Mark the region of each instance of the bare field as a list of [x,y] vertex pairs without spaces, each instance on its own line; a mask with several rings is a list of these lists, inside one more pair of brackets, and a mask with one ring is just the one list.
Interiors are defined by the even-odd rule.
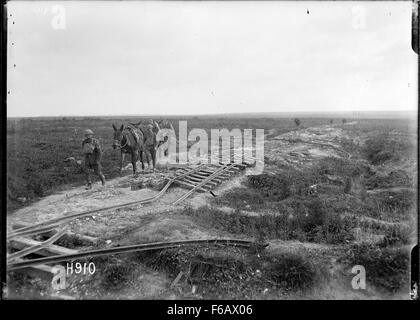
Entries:
[[[247,171],[224,183],[214,190],[216,198],[208,193],[195,194],[178,206],[170,204],[186,191],[178,187],[170,188],[163,198],[152,204],[115,210],[76,220],[69,225],[72,232],[98,238],[98,247],[165,241],[222,237],[266,241],[269,245],[263,252],[255,253],[233,248],[206,248],[170,249],[152,253],[137,253],[93,259],[97,266],[97,273],[91,277],[72,276],[66,293],[78,299],[210,299],[409,299],[409,247],[416,242],[417,144],[416,128],[408,120],[358,119],[344,123],[342,119],[302,118],[298,127],[292,119],[261,118],[253,119],[192,117],[188,119],[188,128],[266,129],[264,172],[255,176]],[[146,173],[134,178],[128,170],[122,178],[117,175],[118,154],[111,149],[112,123],[127,123],[129,119],[81,119],[62,118],[46,120],[27,119],[8,122],[8,225],[19,223],[30,224],[69,214],[145,198],[158,192],[156,188],[147,187],[133,191],[131,186],[139,181],[157,181],[168,172]],[[78,168],[62,162],[65,158],[80,155],[81,133],[86,126],[95,131],[105,149],[103,171],[110,182],[103,188],[96,184],[92,190],[83,190],[83,176]],[[40,299],[51,298],[52,291],[48,284],[38,279],[32,279],[12,272],[9,276],[9,295],[14,298],[31,294]],[[368,279],[366,290],[354,290],[351,285],[353,265],[364,265]],[[177,131],[177,119],[170,119]],[[174,283],[181,271],[184,276]]]

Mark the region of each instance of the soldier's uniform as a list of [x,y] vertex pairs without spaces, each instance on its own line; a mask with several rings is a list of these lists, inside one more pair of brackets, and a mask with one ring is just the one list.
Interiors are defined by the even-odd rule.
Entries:
[[149,162],[152,161],[152,155],[151,153],[153,149],[156,145],[156,136],[153,131],[153,125],[149,123],[150,124],[143,125],[139,128],[142,132],[144,137],[144,141],[143,150],[144,157],[147,163],[151,163]]
[[[99,177],[103,185],[105,185],[105,178],[102,172],[101,164],[100,164],[102,156],[102,152],[100,144],[98,140],[90,136],[84,139],[82,143],[82,147],[84,155],[84,159],[83,170],[86,176],[87,186],[90,190],[92,183],[91,178],[91,174],[90,170],[93,169],[95,174]],[[93,132],[90,130],[86,130],[86,134],[93,135]]]

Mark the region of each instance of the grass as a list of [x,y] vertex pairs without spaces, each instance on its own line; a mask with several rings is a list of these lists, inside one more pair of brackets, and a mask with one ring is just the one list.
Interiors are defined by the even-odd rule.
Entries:
[[280,253],[282,254],[267,259],[271,262],[267,271],[271,280],[285,288],[291,290],[302,290],[310,288],[316,283],[317,274],[314,265],[306,258],[294,253]]
[[409,287],[409,252],[404,248],[396,247],[384,248],[371,244],[360,244],[358,245],[353,245],[349,250],[347,254],[347,258],[350,266],[361,265],[366,268],[366,273],[367,287],[370,284],[383,289],[391,293],[395,293],[401,290],[406,286],[407,292]]
[[173,279],[182,271],[186,276],[186,283],[191,284],[199,284],[200,289],[207,291],[207,298],[219,298],[224,295],[230,298],[242,298],[248,294],[252,295],[268,287],[274,287],[274,290],[304,290],[310,288],[317,280],[317,269],[305,257],[294,253],[285,253],[275,254],[262,253],[257,257],[253,254],[251,255],[245,251],[233,248],[208,248],[184,248],[163,250],[158,252],[136,253],[137,259],[146,265],[155,269],[166,271]]
[[379,165],[391,160],[393,161],[397,161],[408,154],[413,152],[413,142],[409,139],[401,139],[401,137],[396,137],[392,135],[388,132],[373,135],[366,140],[365,145],[363,150],[366,158],[374,165]]
[[204,226],[211,227],[234,234],[241,235],[245,235],[259,239],[271,239],[294,240],[314,242],[335,243],[341,243],[352,239],[351,227],[354,227],[352,219],[347,218],[343,218],[336,214],[327,211],[318,200],[312,201],[297,201],[280,209],[277,213],[254,216],[238,211],[227,213],[216,208],[206,206],[196,209],[188,208],[177,214],[190,216],[195,222]]
[[103,290],[110,291],[117,291],[123,289],[130,280],[132,278],[131,275],[135,268],[135,264],[132,260],[128,259],[120,259],[113,256],[104,256],[95,258],[94,261],[96,268],[101,271],[94,275],[101,278],[101,286]]
[[[346,257],[348,265],[360,264],[367,269],[367,283],[393,293],[401,290],[408,280],[408,253],[401,247],[410,243],[410,228],[401,223],[383,223],[383,219],[407,221],[415,212],[415,191],[407,189],[370,193],[365,190],[395,187],[417,188],[409,170],[389,167],[415,151],[407,136],[413,133],[406,122],[390,120],[365,120],[344,128],[367,140],[365,144],[360,145],[351,140],[342,141],[344,149],[352,154],[352,159],[325,158],[307,168],[301,170],[285,165],[281,166],[267,158],[271,172],[247,177],[244,184],[214,199],[212,205],[228,206],[233,209],[230,213],[212,206],[206,206],[196,209],[188,208],[172,216],[182,216],[206,228],[214,228],[239,237],[253,237],[257,239],[279,239],[340,245],[348,249]],[[256,288],[274,287],[289,290],[299,290],[312,287],[316,280],[316,267],[305,257],[292,253],[284,253],[274,256],[264,253],[259,258],[227,249],[167,249],[152,253],[139,253],[121,260],[110,257],[98,259],[98,269],[101,268],[101,283],[105,290],[121,290],[129,282],[138,262],[164,270],[174,279],[181,270],[188,274],[189,283],[202,283],[210,293],[208,297],[217,297],[222,292],[228,298],[233,291],[235,297],[243,297]],[[63,163],[62,159],[80,154],[81,131],[87,127],[92,128],[106,150],[103,163],[105,175],[109,178],[117,176],[118,153],[109,149],[112,142],[112,123],[133,122],[139,119],[73,118],[56,119],[25,119],[8,121],[8,189],[8,204],[12,210],[18,197],[35,198],[44,196],[68,184],[80,184],[85,181],[79,169]],[[254,128],[274,129],[271,136],[297,129],[292,119],[242,119],[210,117],[192,117],[187,119],[189,128]],[[354,240],[353,231],[357,226],[384,237],[377,243],[348,244]],[[301,119],[300,128],[328,123],[330,119]],[[166,232],[142,235],[140,239],[150,241],[156,237],[163,238],[174,233]],[[171,119],[177,131],[177,119]],[[377,219],[361,219],[367,216]]]
[[389,173],[385,173],[383,174],[379,173],[379,172],[368,177],[365,182],[366,189],[376,189],[394,187],[398,186],[399,187],[414,187],[414,183],[413,179],[405,170],[393,170]]

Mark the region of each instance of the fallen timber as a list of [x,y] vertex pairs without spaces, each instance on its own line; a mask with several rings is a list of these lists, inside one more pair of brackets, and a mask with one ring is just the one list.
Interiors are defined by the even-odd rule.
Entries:
[[[69,254],[77,252],[77,250],[71,249],[59,245],[53,244],[44,247],[35,252],[36,254],[42,256],[60,255],[65,254]],[[33,246],[40,245],[44,242],[37,241],[29,238],[19,237],[14,239],[9,242],[8,247],[17,250],[23,250],[27,248]]]
[[59,255],[10,263],[7,267],[9,271],[46,264],[56,263],[61,262],[90,257],[134,252],[145,251],[150,251],[183,247],[197,245],[222,245],[242,248],[259,250],[265,248],[269,244],[245,240],[229,239],[200,239],[198,240],[187,240],[168,242],[162,242],[143,244],[115,247],[96,250],[93,250],[71,254]]
[[38,251],[47,247],[52,244],[60,238],[66,233],[66,229],[61,229],[63,230],[60,230],[54,235],[47,240],[38,244],[28,247],[19,251],[8,255],[7,258],[8,262],[14,261],[14,260],[22,258],[32,253],[34,253]]
[[[87,245],[96,245],[98,241],[98,238],[93,237],[79,234],[73,232],[69,230],[67,230],[67,232],[60,238],[60,242],[62,240],[73,242],[75,240],[81,243],[85,243]],[[30,226],[31,225],[25,222],[13,222],[12,226],[12,230],[20,229],[21,228]],[[55,234],[56,229],[53,229],[55,230],[43,232],[43,236],[48,237],[50,237]],[[24,239],[25,238],[18,238],[20,242],[20,240]],[[16,238],[14,238],[13,242],[16,242]]]

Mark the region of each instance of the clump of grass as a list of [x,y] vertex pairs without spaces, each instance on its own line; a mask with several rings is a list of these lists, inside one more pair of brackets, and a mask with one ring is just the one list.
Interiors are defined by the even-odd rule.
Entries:
[[247,185],[254,189],[258,189],[264,197],[274,201],[279,201],[285,199],[291,195],[290,187],[291,185],[290,180],[286,180],[281,174],[268,174],[264,173],[259,175],[248,176]]
[[313,199],[309,200],[303,199],[293,199],[293,201],[288,202],[287,205],[291,206],[294,210],[295,215],[292,218],[290,223],[292,227],[296,229],[300,229],[305,232],[311,232],[318,227],[323,225],[325,221],[327,216],[327,212],[324,207],[322,202],[318,199]]
[[397,161],[401,159],[402,155],[406,155],[414,152],[413,143],[406,139],[396,138],[387,132],[385,133],[379,133],[372,136],[366,140],[365,145],[363,150],[365,156],[371,163],[375,165],[379,165],[391,160]]
[[383,192],[375,196],[376,201],[377,200],[383,211],[398,211],[405,212],[411,209],[415,204],[415,192],[411,190],[403,190],[396,192]]
[[403,170],[393,170],[389,174],[383,175],[376,174],[372,175],[365,180],[365,185],[367,189],[385,188],[397,186],[403,186],[408,187],[412,186],[413,181],[407,173]]
[[392,246],[397,245],[406,245],[411,243],[410,231],[411,231],[409,227],[405,225],[400,224],[396,224],[391,227],[387,228],[385,232],[385,236],[378,245],[382,247]]
[[271,262],[265,273],[270,277],[270,279],[283,288],[291,290],[300,290],[310,288],[315,282],[317,273],[313,265],[309,261],[309,260],[297,254],[291,253],[283,253],[274,257],[270,257]]
[[134,265],[132,261],[118,259],[112,256],[108,256],[104,257],[99,257],[95,259],[95,265],[103,271],[100,274],[102,278],[101,283],[102,288],[109,291],[117,291],[123,289],[127,283],[130,279],[130,275],[134,269]]
[[317,228],[316,233],[314,238],[316,242],[325,242],[329,244],[336,244],[348,242],[352,241],[354,238],[354,234],[350,231],[354,228],[355,224],[352,218],[347,216],[346,217],[342,217],[337,214],[330,213],[327,217],[323,224]]
[[366,270],[367,286],[370,283],[375,286],[383,288],[389,292],[394,293],[400,290],[406,285],[408,289],[409,261],[409,252],[402,248],[384,248],[368,243],[352,245],[348,253],[348,259],[351,266],[356,265],[362,265]]

